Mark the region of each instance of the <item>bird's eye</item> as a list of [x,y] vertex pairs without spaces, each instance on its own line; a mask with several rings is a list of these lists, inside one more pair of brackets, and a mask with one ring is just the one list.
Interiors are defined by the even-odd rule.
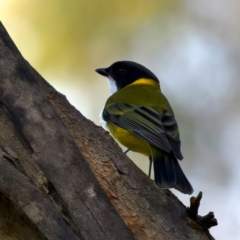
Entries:
[[117,74],[123,74],[127,71],[125,69],[121,68],[117,70]]

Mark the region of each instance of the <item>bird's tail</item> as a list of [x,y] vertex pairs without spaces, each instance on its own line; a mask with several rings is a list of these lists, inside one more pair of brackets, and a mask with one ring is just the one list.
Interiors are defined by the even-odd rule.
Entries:
[[193,193],[193,189],[190,183],[183,172],[176,158],[173,153],[158,152],[156,156],[152,157],[154,165],[154,169],[155,181],[157,185],[161,188],[174,188],[185,194],[191,194]]

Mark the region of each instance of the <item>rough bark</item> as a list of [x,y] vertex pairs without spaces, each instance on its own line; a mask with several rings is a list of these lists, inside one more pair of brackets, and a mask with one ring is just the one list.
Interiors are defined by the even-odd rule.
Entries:
[[51,86],[25,61],[2,25],[0,25],[0,239],[30,239],[135,239],[209,239],[201,227],[187,216],[185,207],[170,191],[160,189],[125,155],[111,137],[101,128],[95,125],[69,104],[65,97],[59,93]]

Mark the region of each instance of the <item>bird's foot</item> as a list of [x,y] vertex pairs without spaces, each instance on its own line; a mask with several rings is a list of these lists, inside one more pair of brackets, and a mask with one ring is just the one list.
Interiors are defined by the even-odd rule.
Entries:
[[127,149],[122,153],[126,154],[131,150],[129,149]]

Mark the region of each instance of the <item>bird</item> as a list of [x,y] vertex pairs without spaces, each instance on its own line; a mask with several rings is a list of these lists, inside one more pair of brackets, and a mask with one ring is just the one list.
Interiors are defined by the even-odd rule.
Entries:
[[96,72],[108,79],[111,95],[107,100],[102,112],[102,119],[113,137],[124,146],[131,151],[140,153],[148,157],[150,162],[150,167],[149,174],[151,171],[151,166],[153,161],[154,179],[158,187],[166,189],[174,188],[185,194],[193,194],[193,188],[182,170],[178,160],[182,160],[183,156],[181,150],[181,145],[179,129],[174,113],[169,102],[165,96],[161,91],[159,79],[147,68],[142,65],[132,61],[117,61],[109,67],[96,69]]

